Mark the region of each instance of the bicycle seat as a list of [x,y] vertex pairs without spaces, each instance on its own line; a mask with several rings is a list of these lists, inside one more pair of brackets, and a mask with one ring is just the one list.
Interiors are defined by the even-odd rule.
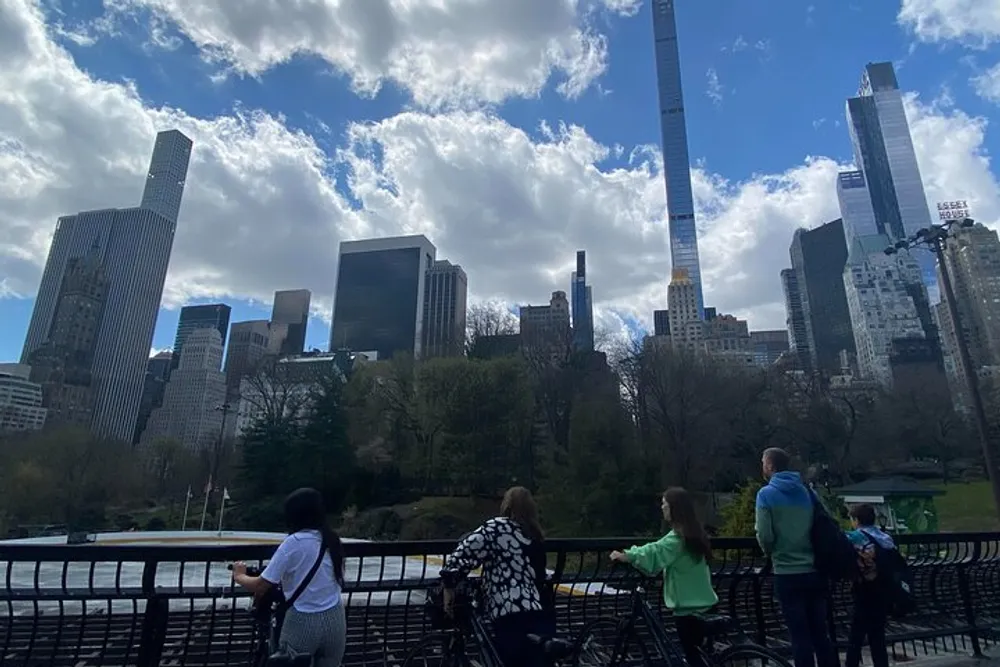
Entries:
[[709,638],[727,634],[735,629],[739,626],[732,617],[726,615],[716,614],[703,616],[702,618],[706,635]]
[[559,638],[545,637],[534,634],[528,634],[527,637],[530,642],[537,646],[541,646],[547,659],[554,662],[562,660],[570,656],[574,653],[575,647],[573,643]]

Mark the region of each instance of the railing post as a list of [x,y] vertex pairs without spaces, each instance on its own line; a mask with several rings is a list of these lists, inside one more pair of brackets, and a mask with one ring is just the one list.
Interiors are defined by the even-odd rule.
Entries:
[[969,583],[968,570],[970,566],[979,563],[981,556],[981,540],[975,540],[971,556],[968,562],[958,564],[958,583],[967,625],[970,629],[969,633],[974,655],[977,659],[983,657],[982,648],[980,642],[978,622],[973,604],[972,595]]
[[142,578],[142,588],[145,598],[145,610],[143,616],[140,637],[140,645],[137,660],[137,667],[158,667],[165,642],[169,607],[168,601],[156,594],[155,585],[157,561],[145,561]]
[[756,635],[755,640],[762,646],[766,646],[767,641],[766,622],[763,609],[762,589],[765,577],[770,576],[772,568],[770,558],[767,558],[759,573],[754,573],[751,569],[751,576],[753,577],[754,609],[756,625]]

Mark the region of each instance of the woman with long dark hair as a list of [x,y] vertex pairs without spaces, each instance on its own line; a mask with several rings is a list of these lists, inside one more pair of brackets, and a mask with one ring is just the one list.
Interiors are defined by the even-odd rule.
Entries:
[[711,554],[710,540],[697,514],[691,494],[682,488],[672,487],[661,495],[661,508],[664,519],[671,524],[671,530],[660,540],[641,546],[634,546],[624,551],[613,551],[610,560],[630,564],[648,575],[663,573],[663,598],[665,606],[673,611],[679,640],[690,667],[705,667],[699,649],[705,638],[704,625],[700,616],[718,603],[718,598],[712,586],[709,565]]
[[302,488],[290,494],[285,501],[284,510],[288,533],[259,577],[248,576],[246,564],[241,562],[233,565],[234,581],[257,596],[263,596],[273,586],[280,584],[285,596],[291,597],[307,582],[286,613],[278,641],[277,650],[288,655],[313,655],[316,667],[340,667],[346,647],[346,617],[341,595],[344,579],[344,552],[340,536],[328,526],[321,494],[316,489]]
[[474,569],[481,567],[483,591],[487,614],[492,621],[497,651],[506,667],[531,667],[546,665],[541,649],[528,640],[527,635],[534,634],[545,637],[554,637],[556,629],[552,591],[547,581],[544,535],[539,522],[537,506],[529,490],[523,487],[511,487],[504,495],[499,516],[490,519],[463,539],[447,559],[440,574],[445,590],[444,596],[446,610],[450,611],[455,585]]

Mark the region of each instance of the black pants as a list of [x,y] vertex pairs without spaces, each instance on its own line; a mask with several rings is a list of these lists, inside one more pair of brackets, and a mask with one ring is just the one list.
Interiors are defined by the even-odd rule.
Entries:
[[697,616],[675,616],[675,625],[679,641],[689,667],[706,667],[700,649],[706,640],[704,621]]
[[548,667],[542,650],[528,641],[527,634],[534,634],[546,637],[553,637],[557,633],[554,613],[538,612],[519,612],[494,619],[493,626],[495,648],[505,667]]
[[774,575],[774,587],[791,640],[794,663],[795,667],[835,667],[839,664],[839,658],[831,642],[827,626],[827,581],[818,573]]
[[854,591],[854,612],[846,657],[846,667],[859,667],[861,660],[861,650],[867,637],[874,667],[888,667],[889,663],[886,639],[886,629],[887,613],[884,601],[884,593],[871,584],[857,584]]

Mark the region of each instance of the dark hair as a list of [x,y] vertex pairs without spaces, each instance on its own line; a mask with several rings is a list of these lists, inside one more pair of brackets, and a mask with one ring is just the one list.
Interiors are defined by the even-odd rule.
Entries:
[[791,457],[785,450],[775,447],[766,449],[763,453],[763,458],[770,463],[775,472],[781,472],[789,470],[791,466]]
[[670,520],[674,530],[681,536],[684,542],[685,549],[696,559],[710,560],[712,552],[709,537],[697,515],[691,494],[682,487],[672,487],[663,492],[662,497],[669,507],[670,511]]
[[849,512],[850,517],[856,520],[859,525],[869,527],[875,525],[877,516],[876,511],[873,505],[865,503],[856,505],[851,508]]
[[522,486],[510,487],[505,493],[500,508],[501,515],[516,521],[527,536],[534,541],[540,542],[544,540],[544,533],[539,522],[537,506],[529,489]]
[[343,587],[344,581],[344,563],[345,559],[343,546],[340,536],[328,526],[322,495],[314,488],[301,488],[289,494],[284,503],[284,514],[289,534],[304,530],[316,530],[320,532],[324,542],[327,546],[334,570],[334,575],[338,583]]

